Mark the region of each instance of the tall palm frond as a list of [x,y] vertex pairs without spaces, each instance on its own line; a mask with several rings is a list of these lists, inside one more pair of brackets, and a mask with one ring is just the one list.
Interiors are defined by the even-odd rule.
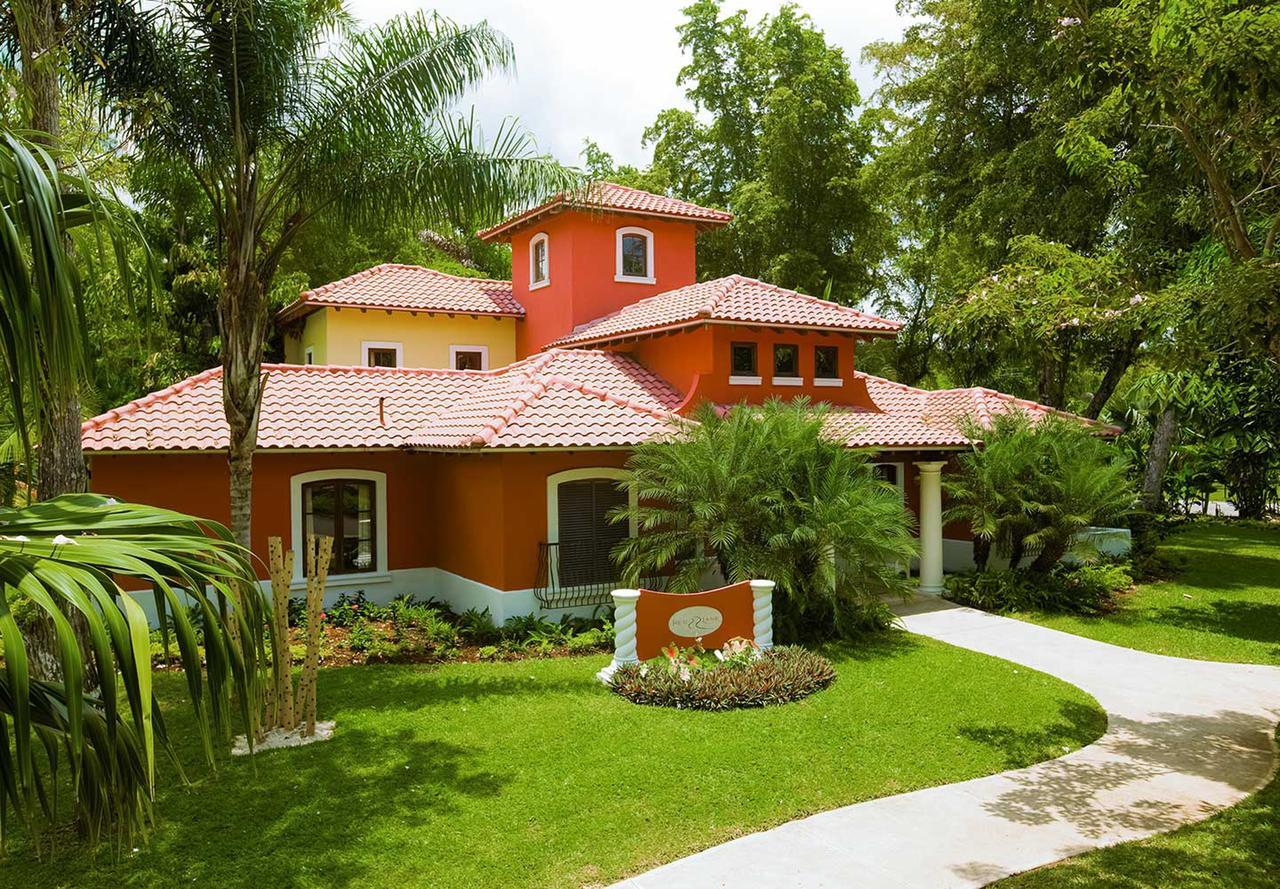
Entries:
[[[56,626],[63,683],[33,682],[21,614],[8,599],[0,604],[0,638],[3,642],[4,672],[0,676],[0,781],[0,814],[12,807],[22,821],[32,824],[38,802],[51,822],[58,816],[45,789],[60,780],[58,748],[64,749],[75,811],[92,836],[113,827],[127,836],[144,828],[156,785],[156,749],[169,743],[153,692],[149,621],[135,594],[122,591],[115,577],[130,577],[153,588],[156,612],[173,625],[191,700],[208,757],[229,731],[233,688],[244,724],[253,725],[253,704],[260,699],[264,653],[262,596],[246,556],[225,527],[154,507],[117,502],[98,494],[70,495],[19,509],[0,509],[0,580]],[[82,615],[89,628],[92,654],[102,681],[99,692],[89,696],[81,690],[85,665],[65,608]],[[47,779],[38,776],[35,741],[49,749]],[[187,611],[193,605],[203,617],[202,645]]]

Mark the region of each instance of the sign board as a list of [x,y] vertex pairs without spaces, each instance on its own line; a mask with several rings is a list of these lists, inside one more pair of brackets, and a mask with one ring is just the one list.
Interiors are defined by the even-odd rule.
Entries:
[[635,606],[636,630],[636,656],[642,661],[658,656],[662,648],[673,642],[682,647],[692,646],[699,638],[703,647],[709,650],[722,647],[727,641],[736,637],[754,639],[753,592],[749,582],[745,582],[698,593],[678,594],[641,590]]

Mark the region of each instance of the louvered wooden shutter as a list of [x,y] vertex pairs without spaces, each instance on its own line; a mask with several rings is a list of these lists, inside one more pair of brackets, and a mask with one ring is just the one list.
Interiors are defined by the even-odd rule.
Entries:
[[614,479],[589,479],[563,483],[558,486],[560,586],[564,587],[613,582],[616,578],[616,570],[610,557],[613,547],[629,535],[626,522],[614,524],[607,518],[613,508],[627,504],[627,492],[619,490]]

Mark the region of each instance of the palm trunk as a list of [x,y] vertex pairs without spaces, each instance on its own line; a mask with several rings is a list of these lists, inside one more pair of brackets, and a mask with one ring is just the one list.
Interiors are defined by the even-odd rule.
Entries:
[[247,260],[242,263],[236,251],[229,251],[228,264],[219,306],[223,339],[223,403],[229,430],[229,466],[231,527],[236,540],[245,547],[250,547],[253,457],[256,441],[261,390],[261,364],[266,322],[265,297]]
[[1178,421],[1176,412],[1171,408],[1165,408],[1159,416],[1148,453],[1141,494],[1141,504],[1144,509],[1154,512],[1161,508],[1163,501],[1163,483],[1178,430]]
[[79,398],[71,394],[66,403],[50,405],[42,424],[39,443],[39,499],[48,499],[68,493],[80,493],[88,490],[88,477],[81,444],[81,424]]
[[1029,566],[1030,571],[1042,574],[1046,573],[1056,565],[1067,552],[1068,544],[1066,540],[1053,540],[1048,542]]

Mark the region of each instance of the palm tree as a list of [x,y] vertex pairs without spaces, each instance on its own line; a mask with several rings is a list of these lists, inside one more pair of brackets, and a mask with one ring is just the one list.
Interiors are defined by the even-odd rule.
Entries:
[[161,4],[119,1],[99,4],[75,24],[82,29],[70,45],[92,49],[79,57],[77,71],[102,96],[125,133],[141,151],[178,159],[189,168],[213,210],[221,269],[218,310],[222,347],[224,409],[230,430],[230,490],[232,526],[239,541],[248,546],[251,515],[252,460],[259,416],[261,360],[268,326],[267,296],[284,252],[303,229],[320,214],[337,214],[350,223],[395,216],[429,224],[495,216],[517,204],[576,185],[577,177],[535,151],[525,132],[506,124],[487,147],[474,120],[451,115],[449,109],[487,73],[512,69],[514,52],[504,37],[484,24],[461,26],[430,14],[405,15],[368,31],[355,30],[340,0],[174,0]]
[[905,594],[909,584],[899,570],[916,552],[907,513],[896,488],[876,480],[865,455],[843,447],[823,437],[824,411],[800,398],[793,402],[772,401],[758,407],[738,406],[722,417],[713,405],[703,405],[692,424],[673,439],[640,445],[627,465],[632,475],[626,483],[636,505],[617,510],[615,521],[634,521],[639,534],[620,543],[613,557],[623,568],[624,583],[670,572],[667,589],[675,593],[700,590],[703,578],[715,570],[729,583],[762,576],[777,581],[774,615],[781,639],[845,636],[885,620],[884,594]]
[[[149,624],[141,606],[118,586],[115,577],[130,576],[152,587],[161,621],[174,626],[193,708],[211,758],[215,739],[227,736],[233,688],[244,724],[252,730],[261,698],[264,657],[262,596],[244,549],[235,544],[228,529],[181,514],[80,493],[21,508],[0,508],[0,631],[5,665],[0,673],[0,839],[8,825],[10,809],[32,827],[41,808],[49,822],[59,819],[54,792],[66,768],[75,813],[91,839],[110,828],[127,837],[146,826],[156,786],[156,751],[169,745],[152,686]],[[67,251],[68,231],[90,226],[123,246],[105,215],[111,206],[71,183],[60,185],[56,167],[49,155],[6,132],[0,133],[0,350],[18,431],[38,424],[50,407],[50,395],[74,383],[85,367],[76,311],[77,276]],[[53,624],[60,681],[33,678],[27,634],[33,617]],[[191,605],[203,616],[203,670],[201,650],[187,610]],[[87,626],[88,655],[82,653],[69,614]],[[85,693],[82,679],[89,668],[97,669],[99,692]],[[30,442],[21,434],[24,452],[30,457]]]

